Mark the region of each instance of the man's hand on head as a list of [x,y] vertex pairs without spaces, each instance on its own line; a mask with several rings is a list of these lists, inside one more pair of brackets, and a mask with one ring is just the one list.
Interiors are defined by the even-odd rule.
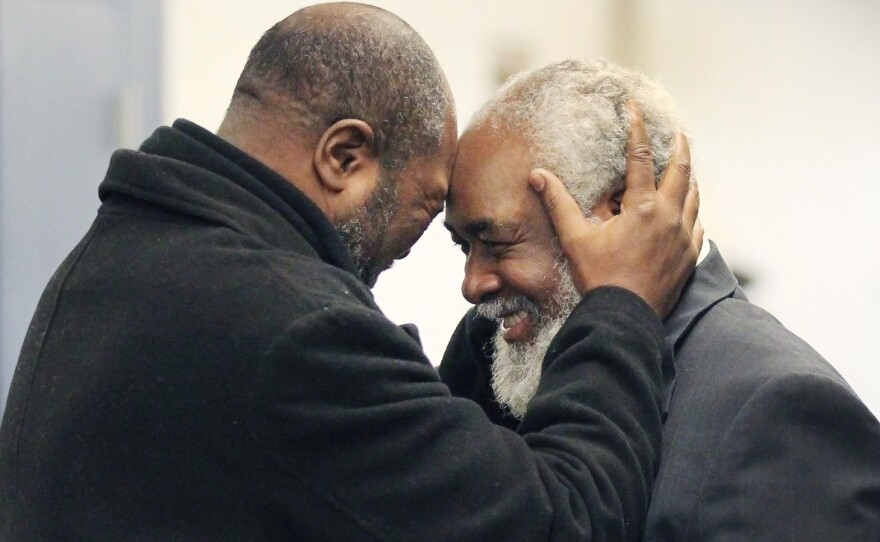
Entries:
[[636,104],[631,101],[628,105],[631,127],[627,145],[627,164],[626,187],[619,214],[601,223],[590,222],[559,179],[547,170],[536,169],[531,172],[529,182],[540,196],[554,227],[563,253],[570,264],[573,282],[581,293],[603,286],[618,286],[632,291],[644,299],[661,317],[665,317],[674,307],[688,278],[694,269],[702,243],[703,231],[698,221],[699,193],[695,183],[690,183],[690,155],[686,137],[679,132],[676,136],[675,149],[658,187],[655,183],[653,161],[642,117]]

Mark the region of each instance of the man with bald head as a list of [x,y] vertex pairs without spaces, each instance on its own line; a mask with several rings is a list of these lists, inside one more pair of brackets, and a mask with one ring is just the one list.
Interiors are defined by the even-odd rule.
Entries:
[[[413,329],[395,326],[375,305],[370,288],[380,273],[405,254],[443,206],[457,141],[453,99],[432,52],[407,24],[383,10],[356,4],[326,4],[301,10],[270,29],[253,48],[217,135],[182,119],[158,130],[136,151],[115,152],[98,193],[103,201],[92,227],[52,278],[36,311],[20,357],[0,433],[0,539],[20,541],[77,540],[321,540],[516,541],[633,540],[641,530],[659,454],[663,345],[661,316],[671,309],[697,257],[696,199],[684,173],[673,167],[661,190],[654,189],[652,172],[635,166],[627,177],[633,204],[606,228],[595,228],[557,204],[567,197],[555,184],[536,188],[552,210],[567,248],[580,301],[558,336],[570,338],[550,359],[540,420],[518,434],[496,426],[471,401],[453,397],[424,355]],[[614,270],[591,264],[607,258],[620,263]],[[677,157],[686,165],[686,146]]]
[[[715,246],[705,245],[701,260],[677,307],[665,321],[666,340],[674,352],[674,366],[667,367],[662,458],[643,539],[649,541],[875,540],[880,530],[880,425],[839,374],[820,355],[764,311],[749,303]],[[643,133],[654,159],[653,168],[658,177],[672,157],[681,116],[668,92],[642,75],[601,61],[569,60],[513,77],[477,114],[461,138],[449,196],[446,224],[466,255],[463,295],[476,306],[457,329],[439,370],[454,394],[475,400],[495,423],[521,432],[534,424],[546,392],[543,371],[563,342],[560,329],[580,297],[550,221],[528,183],[564,184],[578,203],[568,202],[597,222],[612,220],[625,206],[630,187],[625,186],[627,130]],[[644,121],[631,115],[632,99],[643,112]]]

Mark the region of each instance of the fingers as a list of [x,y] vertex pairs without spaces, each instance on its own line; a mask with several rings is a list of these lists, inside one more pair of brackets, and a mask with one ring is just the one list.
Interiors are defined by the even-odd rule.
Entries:
[[698,216],[700,201],[700,197],[698,183],[694,177],[693,183],[689,183],[687,193],[682,211],[682,219],[685,226],[689,229],[693,229]]
[[569,193],[560,179],[552,173],[544,169],[536,168],[531,171],[529,177],[529,183],[538,194],[548,214],[561,245],[565,250],[565,240],[571,238],[584,224],[583,212],[578,204]]
[[648,138],[638,104],[632,100],[628,100],[627,107],[630,123],[630,130],[627,142],[627,160],[626,191],[624,195],[624,203],[626,200],[626,196],[630,194],[636,195],[642,193],[655,190],[654,169],[653,161]]
[[688,140],[681,131],[676,130],[673,152],[660,183],[659,190],[672,199],[680,207],[689,195],[691,171],[691,161]]

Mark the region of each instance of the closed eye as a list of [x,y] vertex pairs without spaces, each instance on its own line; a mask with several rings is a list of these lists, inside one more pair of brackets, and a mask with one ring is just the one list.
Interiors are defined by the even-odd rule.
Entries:
[[518,243],[512,242],[483,239],[480,241],[486,253],[494,258],[502,258],[511,248]]
[[452,232],[452,241],[454,245],[459,247],[463,254],[467,255],[470,249],[470,245],[462,238],[456,234]]

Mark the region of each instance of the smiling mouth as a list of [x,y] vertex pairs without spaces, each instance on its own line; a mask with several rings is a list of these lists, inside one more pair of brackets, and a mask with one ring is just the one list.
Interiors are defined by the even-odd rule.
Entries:
[[477,312],[482,316],[495,321],[499,326],[499,336],[509,343],[516,342],[525,342],[532,339],[539,321],[540,308],[536,303],[524,295],[514,294],[509,297],[495,296],[476,305]]
[[534,323],[528,311],[521,310],[514,313],[506,315],[500,319],[500,327],[503,339],[509,343],[514,342],[522,342],[531,338],[534,327]]
[[501,318],[501,326],[503,330],[507,330],[519,323],[523,320],[528,317],[528,311],[522,310],[515,313],[506,316]]

